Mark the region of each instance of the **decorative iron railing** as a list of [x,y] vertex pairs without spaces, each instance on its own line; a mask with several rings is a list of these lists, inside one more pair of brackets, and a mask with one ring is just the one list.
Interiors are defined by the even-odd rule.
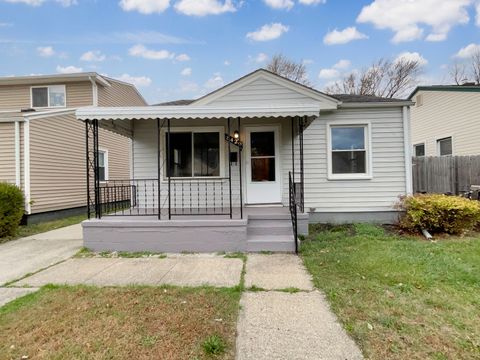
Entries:
[[162,219],[170,219],[174,216],[219,215],[242,218],[240,196],[230,190],[230,178],[172,178],[169,180],[147,179],[113,180],[101,182],[99,189],[98,187],[99,204],[98,208],[99,216],[157,216]]
[[291,216],[292,226],[295,245],[295,253],[298,253],[298,223],[297,214],[299,206],[297,196],[297,187],[294,180],[294,174],[291,172],[289,172],[289,208]]

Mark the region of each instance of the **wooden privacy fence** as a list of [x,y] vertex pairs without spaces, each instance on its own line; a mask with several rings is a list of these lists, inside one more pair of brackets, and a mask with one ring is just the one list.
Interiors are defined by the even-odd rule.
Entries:
[[453,156],[431,157],[414,157],[412,162],[413,166],[412,172],[413,178],[413,188],[414,192],[441,193],[461,194],[463,192],[469,191],[471,185],[480,185],[480,155],[475,156]]

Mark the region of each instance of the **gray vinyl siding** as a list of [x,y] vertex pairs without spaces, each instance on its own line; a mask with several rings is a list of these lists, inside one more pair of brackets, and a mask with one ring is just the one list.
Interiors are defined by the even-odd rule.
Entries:
[[315,100],[310,97],[268,80],[264,78],[260,78],[236,90],[210,102],[209,105],[216,106],[226,106],[230,105],[241,106],[249,106],[271,104],[306,104],[318,103],[318,100]]
[[480,142],[477,137],[480,132],[480,92],[444,91],[419,91],[413,100],[418,102],[416,97],[421,96],[423,105],[419,106],[412,106],[411,111],[411,135],[412,145],[425,143],[425,156],[437,156],[437,140],[441,138],[452,137],[453,155],[480,155]]
[[116,81],[113,79],[108,79],[111,86],[107,87],[99,86],[98,89],[98,106],[109,106],[113,107],[118,106],[143,106],[147,105],[143,99],[136,90],[134,86],[120,82]]
[[[305,206],[307,211],[312,208],[319,212],[389,211],[393,209],[398,197],[406,193],[406,182],[402,108],[394,108],[382,109],[374,109],[340,110],[327,114],[323,114],[306,129],[304,138],[305,170]],[[369,121],[372,140],[372,156],[373,178],[366,180],[327,180],[327,122],[335,122],[336,120]]]
[[[318,212],[341,212],[386,211],[393,210],[399,196],[406,194],[405,167],[403,133],[403,121],[401,108],[375,109],[340,110],[327,114],[323,114],[305,130],[304,143],[305,180],[305,206],[307,211],[313,208]],[[372,140],[373,178],[369,180],[327,180],[327,156],[326,123],[335,120],[369,121],[371,125]],[[157,126],[155,121],[141,120],[135,122],[133,149],[134,179],[157,179]],[[243,128],[249,125],[260,125],[275,124],[280,125],[280,160],[282,188],[282,203],[288,206],[288,173],[292,170],[291,135],[291,119],[249,119],[242,121],[241,139],[246,137]],[[189,128],[193,126],[226,126],[226,120],[209,120],[205,121],[172,121],[172,127],[183,126]],[[238,167],[234,166],[232,170],[232,190],[234,205],[239,203]],[[162,142],[161,146],[162,178],[161,187],[163,205],[167,199],[167,183],[163,178],[163,169],[166,168]],[[295,171],[299,172],[298,138],[295,138]],[[158,194],[158,187],[152,182],[147,190],[147,198],[151,198],[154,192]],[[145,192],[140,189],[140,206],[152,207],[152,203],[144,204]],[[178,199],[172,199],[172,206],[180,207],[181,199],[177,191]],[[227,151],[225,151],[225,170],[228,169]],[[210,197],[214,188],[208,187]],[[197,199],[194,193],[192,203],[196,203]],[[244,202],[247,196],[244,190]],[[187,199],[186,206],[190,203]]]

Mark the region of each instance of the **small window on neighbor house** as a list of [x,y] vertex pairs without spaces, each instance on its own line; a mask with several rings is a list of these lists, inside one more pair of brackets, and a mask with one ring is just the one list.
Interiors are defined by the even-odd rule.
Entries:
[[331,152],[330,157],[331,163],[330,170],[333,177],[336,175],[368,175],[368,125],[359,125],[345,126],[330,126],[330,146]]
[[419,144],[414,145],[414,153],[416,157],[426,156],[425,155],[425,144],[423,143]]
[[104,181],[108,180],[108,175],[107,177],[108,171],[107,166],[108,162],[107,153],[108,152],[100,150],[98,151],[99,173],[99,181]]
[[452,155],[453,153],[452,143],[452,139],[451,137],[448,137],[437,140],[437,142],[438,152],[439,156],[445,156]]
[[416,96],[416,107],[419,107],[423,105],[423,95],[420,94]]
[[33,108],[39,108],[62,107],[66,107],[66,91],[64,85],[54,85],[52,86],[36,87],[32,87],[31,92],[31,104]]

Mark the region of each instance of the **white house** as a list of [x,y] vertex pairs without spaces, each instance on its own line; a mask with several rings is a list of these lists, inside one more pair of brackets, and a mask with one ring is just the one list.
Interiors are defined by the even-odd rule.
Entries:
[[[330,96],[262,69],[249,74],[197,100],[176,105],[119,108],[97,107],[82,108],[77,111],[77,118],[85,122],[88,146],[90,219],[83,223],[85,246],[95,250],[164,251],[256,251],[265,250],[294,251],[297,246],[297,235],[308,231],[308,222],[344,222],[371,221],[388,223],[396,219],[395,205],[399,196],[411,193],[411,176],[409,130],[409,111],[410,101],[361,96],[343,95]],[[131,179],[123,181],[99,182],[96,150],[98,126],[131,137],[133,146],[132,167]]]

